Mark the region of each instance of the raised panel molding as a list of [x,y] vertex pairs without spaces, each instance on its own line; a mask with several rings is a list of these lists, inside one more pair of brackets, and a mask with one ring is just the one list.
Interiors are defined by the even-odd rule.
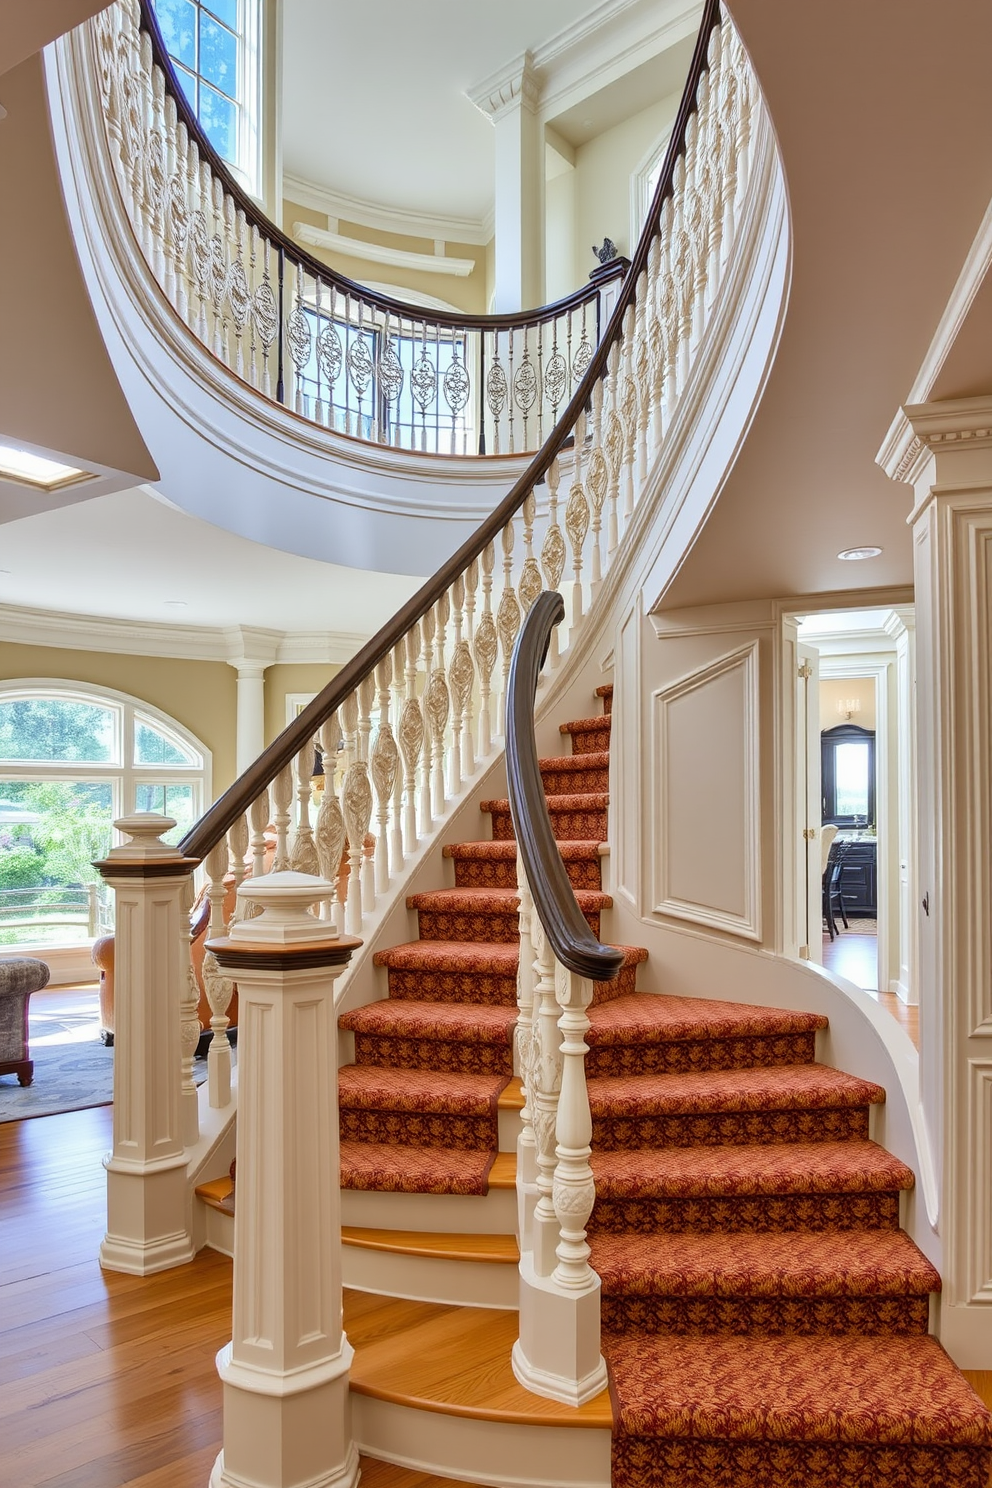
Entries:
[[653,816],[651,876],[652,913],[689,922],[755,941],[761,940],[760,880],[758,640],[652,694],[651,735],[652,783],[650,803]]
[[972,1059],[968,1061],[969,1084],[967,1094],[969,1109],[970,1139],[966,1171],[958,1174],[962,1194],[966,1196],[967,1212],[958,1219],[957,1232],[960,1243],[967,1247],[967,1255],[960,1258],[966,1263],[958,1268],[958,1274],[965,1279],[965,1297],[951,1299],[992,1306],[992,1218],[987,1201],[988,1176],[992,1159],[992,1060]]

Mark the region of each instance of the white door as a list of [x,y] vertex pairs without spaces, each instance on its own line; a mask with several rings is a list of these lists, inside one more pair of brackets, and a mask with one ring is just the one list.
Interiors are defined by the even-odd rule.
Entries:
[[819,694],[819,651],[805,643],[797,642],[796,717],[798,804],[797,874],[798,924],[800,935],[800,957],[822,964],[822,862],[821,830],[822,816]]

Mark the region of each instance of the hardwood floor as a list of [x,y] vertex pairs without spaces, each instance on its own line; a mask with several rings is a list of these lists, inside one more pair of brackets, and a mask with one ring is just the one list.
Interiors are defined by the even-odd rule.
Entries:
[[832,942],[825,933],[823,939],[823,965],[829,970],[853,982],[867,991],[904,1027],[915,1045],[919,1050],[919,1008],[905,1003],[895,993],[877,990],[877,934],[861,927],[870,922],[854,921],[850,930],[844,930],[839,925],[837,937]]

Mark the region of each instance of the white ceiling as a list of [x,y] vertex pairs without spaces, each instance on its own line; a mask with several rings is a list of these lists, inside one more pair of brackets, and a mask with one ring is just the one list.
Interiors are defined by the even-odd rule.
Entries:
[[0,604],[130,620],[207,627],[249,626],[286,632],[327,631],[366,636],[373,634],[419,586],[420,579],[359,570],[292,555],[248,540],[186,514],[141,488],[108,495],[5,523],[0,551]]

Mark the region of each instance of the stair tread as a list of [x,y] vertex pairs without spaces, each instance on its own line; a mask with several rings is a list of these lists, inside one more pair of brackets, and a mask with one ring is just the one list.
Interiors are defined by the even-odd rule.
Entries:
[[613,1199],[667,1197],[721,1197],[756,1195],[891,1192],[912,1189],[915,1180],[911,1169],[879,1145],[863,1138],[836,1142],[786,1143],[593,1151],[591,1162],[598,1194]]
[[577,755],[573,754],[543,757],[538,760],[539,769],[543,772],[578,772],[600,768],[608,770],[611,756],[609,750],[601,750]]
[[342,1014],[338,1022],[342,1028],[381,1035],[388,1034],[409,1038],[435,1038],[446,1041],[456,1038],[483,1043],[510,1044],[517,1014],[517,1008],[483,1004],[452,1004],[388,999]]
[[343,1066],[338,1073],[340,1107],[351,1110],[441,1112],[463,1115],[495,1115],[499,1095],[508,1082],[506,1076],[499,1076],[402,1069],[372,1065],[352,1065]]
[[788,1297],[804,1298],[880,1296],[894,1293],[918,1296],[941,1290],[940,1275],[903,1230],[828,1230],[809,1232],[733,1233],[723,1232],[649,1235],[611,1234],[590,1236],[591,1264],[601,1278],[605,1295],[666,1295],[737,1298]]
[[517,1312],[408,1302],[344,1290],[344,1325],[355,1352],[349,1375],[349,1387],[357,1393],[415,1408],[449,1415],[523,1425],[562,1426],[609,1430],[613,1421],[609,1393],[607,1389],[581,1407],[571,1407],[526,1391],[512,1373],[511,1352],[519,1327]]
[[[519,891],[515,888],[485,887],[470,887],[427,891],[407,896],[407,907],[412,909],[461,911],[472,914],[490,911],[499,914],[513,913],[519,908]],[[610,895],[595,890],[575,889],[573,893],[582,910],[594,910],[611,907],[613,902]]]
[[558,726],[560,733],[565,734],[579,732],[592,732],[610,728],[612,715],[608,713],[569,721]]
[[986,1447],[992,1443],[992,1417],[937,1341],[929,1336],[808,1337],[658,1336],[636,1334],[603,1337],[617,1409],[617,1427],[628,1435],[716,1440],[759,1440],[852,1443],[866,1440],[877,1446],[954,1444]]
[[[515,976],[519,959],[519,944],[512,942],[474,942],[437,940],[408,942],[374,953],[374,965],[406,970],[445,971]],[[637,965],[646,961],[648,953],[643,947],[615,946],[624,952],[623,966]]]
[[[502,840],[486,840],[446,845],[443,849],[443,856],[450,859],[516,861],[518,846],[514,839]],[[598,861],[602,856],[602,843],[596,839],[561,839],[556,842],[561,858],[566,861]]]
[[590,1028],[585,1040],[591,1046],[645,1041],[735,1037],[813,1032],[827,1027],[828,1021],[824,1015],[769,1008],[734,1002],[646,993],[633,993],[589,1010]]
[[519,1250],[515,1236],[504,1234],[477,1234],[457,1232],[429,1232],[379,1229],[343,1226],[341,1232],[343,1244],[358,1248],[438,1259],[498,1264],[518,1264]]
[[589,1102],[593,1115],[617,1118],[666,1113],[780,1111],[858,1106],[883,1103],[886,1097],[883,1087],[823,1065],[806,1064],[730,1071],[699,1071],[628,1076],[601,1076],[588,1079]]
[[[609,793],[604,791],[559,794],[545,797],[551,814],[590,811],[600,811],[606,809],[609,803]],[[485,813],[506,813],[510,811],[509,798],[494,798],[480,802],[480,810]]]
[[429,1146],[415,1147],[400,1144],[372,1143],[342,1140],[340,1144],[341,1188],[361,1191],[482,1196],[487,1192],[494,1155],[492,1151]]

